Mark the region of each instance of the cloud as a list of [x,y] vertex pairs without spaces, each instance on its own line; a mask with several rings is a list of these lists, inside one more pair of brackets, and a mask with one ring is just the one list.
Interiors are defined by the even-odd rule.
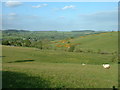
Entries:
[[104,22],[110,23],[111,22],[112,23],[117,21],[118,13],[117,11],[107,11],[105,12],[99,12],[90,14],[80,15],[80,18],[83,20],[87,21],[88,23],[88,21],[91,22],[97,22],[102,23],[102,22],[106,23]]
[[11,7],[16,7],[22,5],[22,3],[18,1],[7,1],[5,4],[6,6]]
[[36,5],[38,6],[31,6],[34,8],[41,8],[43,6],[40,5]]
[[[101,12],[99,11],[95,13],[82,14],[77,17],[76,15],[71,17],[71,15],[70,17],[68,13],[66,17],[66,14],[62,13],[63,14],[58,14],[58,16],[54,16],[55,15],[53,14],[53,17],[50,18],[45,16],[41,16],[34,14],[35,15],[30,15],[28,16],[29,15],[24,16],[26,15],[21,15],[17,14],[14,12],[12,12],[5,16],[4,14],[3,19],[4,19],[3,22],[3,28],[8,29],[10,28],[23,29],[25,28],[31,30],[83,30],[87,29],[96,30],[117,30],[118,25],[117,24],[117,19],[118,21],[117,16],[118,14],[117,10],[115,11],[101,11]],[[8,17],[9,15],[9,19]],[[72,12],[71,13],[72,15]],[[54,20],[53,18],[54,17]]]
[[73,5],[69,5],[71,6],[65,6],[61,9],[63,10],[70,9],[72,9],[76,7]]
[[43,6],[47,6],[49,4],[43,4]]
[[42,5],[31,6],[34,8],[39,8],[47,6],[49,4],[40,4]]
[[12,12],[13,13],[10,13],[4,16],[5,17],[9,20],[14,20],[18,18],[18,15],[17,14]]
[[[98,30],[117,30],[117,28],[118,24],[117,26],[118,18],[118,11],[116,10],[112,11],[107,11],[99,12],[88,14],[79,15],[78,21],[80,21],[76,23],[80,24],[82,27],[86,27],[88,29],[93,29],[91,28]],[[80,22],[81,20],[83,22]]]
[[16,16],[18,14],[14,13],[10,13],[9,16]]

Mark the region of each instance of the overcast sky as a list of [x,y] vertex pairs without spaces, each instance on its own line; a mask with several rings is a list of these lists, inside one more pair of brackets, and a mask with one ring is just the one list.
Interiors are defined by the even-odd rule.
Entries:
[[116,2],[17,2],[10,1],[6,2],[3,2],[2,5],[2,28],[5,29],[22,29],[36,31],[43,30],[41,31],[45,30],[49,31],[50,30],[67,31],[76,30],[107,30],[105,31],[112,30],[118,30],[117,15],[118,3]]

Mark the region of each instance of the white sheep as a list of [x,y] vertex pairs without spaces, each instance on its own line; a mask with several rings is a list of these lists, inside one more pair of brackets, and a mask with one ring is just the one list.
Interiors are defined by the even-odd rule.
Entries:
[[82,65],[85,66],[83,65],[87,65],[83,63]]
[[105,69],[109,69],[110,67],[110,65],[108,64],[103,64],[103,66]]

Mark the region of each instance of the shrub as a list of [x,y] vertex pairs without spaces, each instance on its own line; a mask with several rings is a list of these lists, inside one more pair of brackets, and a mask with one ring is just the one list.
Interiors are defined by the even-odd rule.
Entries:
[[2,43],[2,45],[11,45],[8,40],[3,40]]
[[111,60],[113,62],[119,62],[119,58],[118,60],[119,56],[117,52],[118,51],[113,52],[115,53],[112,53],[113,56]]
[[70,41],[66,42],[69,43],[70,43]]
[[85,52],[81,49],[75,49],[75,52]]
[[100,50],[99,48],[98,50],[98,54],[111,54],[109,52]]
[[100,51],[102,50],[98,49],[98,53],[102,52]]
[[105,51],[101,51],[100,54],[110,54],[110,53]]
[[73,52],[75,48],[75,46],[73,45],[69,47],[71,48],[68,49],[68,52]]

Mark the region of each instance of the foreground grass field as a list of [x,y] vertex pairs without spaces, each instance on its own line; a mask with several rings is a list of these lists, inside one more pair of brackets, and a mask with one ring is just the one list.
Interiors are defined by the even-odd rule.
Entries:
[[[112,61],[113,56],[110,54],[105,54],[80,53],[59,51],[54,51],[48,50],[50,51],[36,49],[34,48],[13,47],[8,46],[4,46],[2,47],[3,51],[3,56],[2,54],[3,62],[3,88],[9,87],[10,88],[58,88],[112,88],[113,86],[117,87],[118,85],[118,67],[117,63],[113,62]],[[102,67],[102,63],[110,63],[111,67],[110,69],[105,69]],[[82,63],[86,63],[85,67],[84,65],[83,67]]]

